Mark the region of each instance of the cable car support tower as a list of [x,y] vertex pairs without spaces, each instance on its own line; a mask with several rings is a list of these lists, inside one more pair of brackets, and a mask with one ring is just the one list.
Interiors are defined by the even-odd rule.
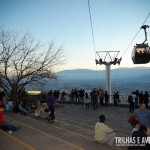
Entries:
[[122,59],[122,58],[119,59],[117,58],[120,51],[97,51],[96,54],[98,55],[99,59],[98,61],[96,58],[95,62],[96,60],[96,66],[97,64],[101,65],[105,65],[106,67],[106,90],[109,96],[109,102],[111,102],[111,74],[110,69],[111,71],[111,65],[118,65],[116,64],[120,65],[120,63]]

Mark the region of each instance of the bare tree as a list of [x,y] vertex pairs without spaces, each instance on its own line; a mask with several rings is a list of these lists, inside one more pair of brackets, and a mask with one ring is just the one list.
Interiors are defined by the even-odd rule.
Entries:
[[52,79],[56,78],[56,77],[52,70],[57,65],[61,65],[64,61],[64,53],[63,46],[56,46],[54,42],[52,40],[50,43],[48,47],[49,48],[44,48],[40,43],[35,41],[33,37],[30,33],[20,33],[13,31],[4,30],[3,28],[0,28],[0,87],[6,92],[9,97],[13,98],[17,96],[17,93],[18,89],[22,89],[27,85],[31,83],[37,83],[41,81],[41,79],[46,78]]

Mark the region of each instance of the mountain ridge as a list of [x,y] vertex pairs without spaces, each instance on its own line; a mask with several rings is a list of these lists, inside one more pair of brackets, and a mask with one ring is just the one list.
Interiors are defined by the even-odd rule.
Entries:
[[[90,78],[95,76],[96,78],[96,73],[98,76],[98,74],[102,76],[103,76],[104,79],[106,75],[106,71],[104,70],[99,70],[83,69],[73,69],[71,70],[64,70],[57,73],[56,72],[56,76],[58,76],[58,78],[64,79],[62,78],[74,79],[72,78],[77,79],[90,79]],[[117,77],[122,78],[140,77],[144,76],[148,76],[149,75],[150,77],[150,67],[138,67],[134,68],[126,68],[112,69],[111,72],[111,77],[115,77],[117,73]]]
[[[106,73],[106,71],[105,70],[101,70],[95,71],[97,70],[83,69],[74,69],[70,70],[64,70],[56,73],[57,79],[49,79],[43,80],[44,86],[35,87],[35,88],[39,89],[46,91],[48,91],[50,89],[54,90],[57,89],[63,90],[67,90],[67,91],[73,88],[81,89],[80,88],[91,90],[89,89],[91,89],[95,87],[100,87],[105,89]],[[123,92],[127,92],[130,91],[130,92],[137,89],[142,90],[146,90],[150,91],[150,67],[138,67],[134,68],[126,68],[112,69],[111,72],[111,79],[112,89],[117,89]],[[32,89],[34,89],[34,87],[29,86]]]

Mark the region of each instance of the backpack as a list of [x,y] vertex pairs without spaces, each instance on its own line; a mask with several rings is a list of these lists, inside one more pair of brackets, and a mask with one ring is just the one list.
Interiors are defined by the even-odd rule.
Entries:
[[130,94],[128,97],[128,103],[130,103],[134,100],[132,100],[132,96]]

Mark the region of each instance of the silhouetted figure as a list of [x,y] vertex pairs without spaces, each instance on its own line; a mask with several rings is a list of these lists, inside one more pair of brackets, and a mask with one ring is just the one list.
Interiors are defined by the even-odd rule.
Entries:
[[114,107],[118,108],[116,107],[118,107],[116,97],[116,92],[114,92],[113,97],[114,103]]
[[55,118],[54,114],[54,110],[55,100],[53,96],[53,93],[51,92],[49,92],[48,95],[47,103],[50,111],[51,111],[50,116],[49,114],[49,119],[48,119],[50,123],[54,123]]
[[103,106],[104,106],[104,93],[103,89],[101,89],[100,94],[100,105]]
[[129,108],[129,112],[133,112],[134,110],[134,105],[133,100],[131,95],[129,95],[128,98]]
[[[132,134],[132,139],[133,137],[135,141],[134,145],[135,143],[135,146],[130,146],[129,145],[128,150],[149,150],[150,148],[150,144],[144,143],[144,140],[142,139],[147,139],[147,135],[146,134],[147,130],[146,126],[142,125],[141,125],[138,131],[134,131]],[[140,146],[141,143],[142,146]]]
[[106,90],[104,95],[105,99],[105,105],[106,107],[109,99],[109,96]]
[[143,100],[146,105],[146,108],[148,108],[149,99],[149,95],[147,91],[146,90],[143,96],[144,99]]
[[88,93],[85,93],[85,97],[84,100],[86,108],[87,110],[89,108],[90,100],[89,95],[88,97]]
[[95,89],[92,93],[91,98],[92,103],[93,105],[93,109],[96,110],[97,110],[98,102],[97,93]]
[[26,93],[25,88],[22,92],[21,97],[22,103],[22,107],[26,109],[27,101],[27,91]]
[[144,102],[144,96],[142,90],[139,94],[139,104]]

